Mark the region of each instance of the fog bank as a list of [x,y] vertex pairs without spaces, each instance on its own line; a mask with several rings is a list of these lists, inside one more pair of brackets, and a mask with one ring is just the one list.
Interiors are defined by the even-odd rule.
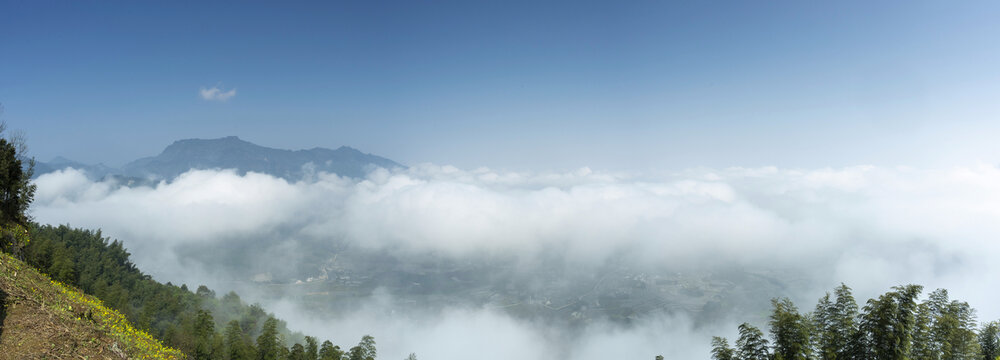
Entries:
[[[123,241],[140,267],[163,281],[202,283],[221,290],[231,286],[219,281],[192,252],[209,244],[265,244],[256,251],[279,262],[294,263],[320,244],[334,243],[417,258],[430,255],[456,259],[495,255],[529,260],[553,248],[571,264],[599,264],[613,256],[638,265],[709,268],[726,266],[793,269],[809,280],[808,287],[785,292],[809,311],[821,293],[842,282],[855,288],[859,303],[898,284],[911,283],[948,288],[953,298],[969,301],[985,321],[1000,317],[996,301],[1000,229],[1000,170],[987,164],[938,169],[862,166],[832,169],[726,168],[654,174],[605,173],[585,169],[560,173],[499,172],[488,169],[467,170],[428,164],[397,171],[378,170],[357,181],[322,172],[296,183],[253,172],[242,177],[232,170],[197,170],[152,187],[126,187],[88,180],[82,172],[70,169],[40,176],[32,214],[38,222],[104,229],[104,234]],[[404,317],[385,320],[369,315],[393,310],[367,308],[331,323],[300,315],[294,304],[275,304],[291,325],[348,344],[367,332],[386,342],[392,355],[416,352],[421,358],[452,359],[483,356],[541,358],[571,354],[572,358],[633,357],[627,349],[658,349],[667,356],[677,343],[676,358],[705,353],[709,338],[683,336],[690,325],[682,319],[659,317],[644,319],[630,330],[595,324],[572,343],[572,352],[545,340],[553,330],[487,309],[453,308],[437,319]],[[517,346],[494,351],[496,335]]]

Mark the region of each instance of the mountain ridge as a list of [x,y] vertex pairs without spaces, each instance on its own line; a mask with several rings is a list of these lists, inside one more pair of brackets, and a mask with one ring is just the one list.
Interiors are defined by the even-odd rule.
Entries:
[[272,148],[258,145],[235,136],[209,139],[192,138],[176,140],[165,148],[158,155],[140,158],[127,163],[118,170],[101,164],[95,165],[82,164],[59,156],[47,163],[37,162],[35,176],[68,168],[82,169],[90,178],[99,179],[115,177],[157,181],[162,180],[171,180],[181,174],[193,169],[235,169],[239,173],[255,172],[268,174],[292,181],[300,180],[317,172],[327,172],[346,177],[361,178],[374,168],[405,168],[405,166],[386,158],[361,151],[348,146],[341,146],[336,149],[317,147],[295,150]]

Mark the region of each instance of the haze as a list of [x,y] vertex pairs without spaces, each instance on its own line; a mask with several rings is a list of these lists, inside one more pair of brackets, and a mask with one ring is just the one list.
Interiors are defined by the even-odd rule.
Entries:
[[[93,3],[0,2],[0,98],[6,123],[26,134],[31,155],[43,163],[59,156],[80,162],[39,175],[32,215],[37,222],[96,228],[126,244],[140,268],[162,281],[234,291],[275,311],[292,328],[334,340],[376,335],[381,359],[401,359],[413,351],[422,359],[510,359],[707,358],[710,335],[732,335],[736,323],[761,320],[769,298],[787,295],[807,311],[822,294],[842,282],[853,287],[860,302],[905,282],[950,289],[952,297],[970,302],[982,320],[1000,319],[998,267],[1000,228],[1000,66],[1000,4],[993,2],[759,2],[665,3],[535,2],[467,3],[363,2],[206,4],[110,2]],[[86,166],[102,163],[113,169],[158,153],[179,139],[215,139],[234,135],[260,146],[292,150],[349,146],[403,165],[351,164],[363,174],[344,174],[307,162],[294,177],[231,166],[200,166],[172,178],[120,173],[96,176]]]
[[176,139],[237,135],[261,145],[292,149],[348,145],[407,164],[430,162],[472,169],[481,166],[518,171],[570,170],[585,166],[614,170],[646,170],[741,166],[817,167],[866,165],[950,166],[978,161],[995,162],[1000,154],[991,136],[997,129],[1000,52],[996,43],[998,5],[990,1],[877,3],[863,1],[681,4],[676,3],[506,2],[499,4],[332,3],[279,6],[269,3],[213,4],[139,4],[128,2],[65,4],[5,1],[0,19],[2,59],[0,93],[9,120],[28,133],[38,159],[66,156],[78,161],[117,166],[141,156],[151,156]]

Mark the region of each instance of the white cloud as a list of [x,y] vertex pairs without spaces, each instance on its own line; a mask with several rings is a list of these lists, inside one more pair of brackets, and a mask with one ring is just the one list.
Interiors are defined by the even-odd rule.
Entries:
[[210,88],[201,87],[200,91],[200,95],[202,99],[209,101],[216,101],[223,102],[227,101],[232,98],[236,95],[236,89],[234,88],[227,91],[224,90],[218,86],[214,86]]
[[1000,171],[991,166],[930,170],[863,167],[809,170],[747,169],[704,170],[650,178],[582,172],[553,174],[499,173],[484,169],[465,171],[445,166],[424,165],[397,172],[378,170],[361,182],[323,173],[308,181],[289,183],[273,176],[251,173],[241,177],[232,171],[195,170],[155,187],[115,188],[105,183],[87,181],[78,171],[68,170],[41,176],[33,213],[39,221],[105,228],[107,233],[139,246],[150,240],[167,244],[202,243],[237,234],[270,234],[276,227],[294,228],[294,236],[317,239],[344,238],[365,247],[438,252],[460,257],[484,251],[529,254],[546,246],[560,246],[568,253],[591,261],[623,248],[638,249],[643,261],[656,262],[709,258],[722,262],[778,261],[798,264],[858,251],[918,243],[973,260],[1000,250],[994,241],[1000,230]]
[[[664,175],[636,175],[581,171],[561,173],[515,173],[479,169],[468,171],[446,166],[422,165],[399,171],[377,170],[361,181],[321,173],[307,181],[292,183],[264,174],[237,175],[234,171],[191,171],[172,181],[151,187],[125,188],[88,180],[72,169],[41,176],[33,215],[41,222],[104,229],[104,234],[123,240],[142,268],[166,280],[191,283],[191,265],[178,270],[178,248],[216,242],[269,241],[280,251],[295,252],[295,241],[351,241],[360,246],[414,254],[431,252],[459,258],[486,252],[529,258],[546,249],[558,249],[569,259],[582,263],[598,263],[610,254],[632,256],[631,263],[711,266],[728,264],[792,269],[816,286],[799,292],[800,308],[809,310],[821,293],[842,281],[854,287],[861,302],[898,284],[913,283],[948,288],[954,298],[969,301],[985,321],[1000,318],[1000,306],[995,306],[1000,286],[1000,262],[1000,171],[995,166],[983,165],[937,169],[889,168],[867,166],[813,170],[762,168],[699,169]],[[516,334],[522,324],[496,314],[454,311],[471,322],[442,321],[416,338],[433,344],[427,335],[470,332],[485,322],[513,332],[510,338],[542,353],[554,351]],[[658,325],[628,333],[602,332],[600,338],[623,344],[653,344]],[[409,350],[448,357],[448,353],[399,345],[400,355]],[[705,343],[690,345],[701,351]]]
[[330,319],[319,318],[310,315],[310,310],[288,301],[267,304],[267,308],[304,331],[320,338],[339,339],[349,347],[364,335],[373,335],[376,341],[380,358],[401,359],[413,351],[419,358],[453,360],[473,358],[486,360],[501,359],[573,359],[590,360],[613,359],[651,359],[659,353],[670,359],[692,359],[707,358],[710,350],[707,340],[713,335],[731,335],[737,324],[726,324],[724,328],[714,327],[693,331],[691,322],[683,316],[665,316],[661,314],[637,321],[632,328],[626,329],[605,323],[595,323],[576,336],[568,336],[564,330],[550,323],[526,321],[492,309],[469,307],[452,307],[439,312],[403,312],[393,308],[391,296],[377,290],[375,296],[361,309]]

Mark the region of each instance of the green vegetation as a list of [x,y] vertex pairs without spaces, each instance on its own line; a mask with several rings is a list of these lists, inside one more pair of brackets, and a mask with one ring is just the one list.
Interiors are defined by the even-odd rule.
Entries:
[[917,302],[923,287],[916,285],[899,286],[874,299],[870,299],[860,312],[848,286],[842,285],[834,290],[834,298],[828,293],[820,299],[814,312],[802,314],[789,299],[773,299],[770,320],[770,344],[759,329],[748,323],[740,325],[736,348],[731,348],[725,338],[713,337],[711,355],[714,360],[786,360],[790,359],[857,360],[1000,360],[1000,325],[996,322],[985,323],[977,332],[974,310],[967,303],[949,299],[947,291],[942,289],[931,292],[923,302]]
[[121,313],[107,307],[99,300],[49,278],[9,254],[0,254],[0,293],[5,294],[0,305],[5,311],[0,316],[0,328],[5,332],[0,346],[10,358],[34,358],[38,357],[69,358],[85,358],[104,353],[116,353],[139,359],[183,359],[184,355],[180,351],[167,347],[147,333],[133,327]]
[[[29,183],[35,161],[22,162],[25,151],[23,136],[0,138],[0,250],[8,254],[0,255],[0,330],[12,328],[3,339],[5,346],[27,349],[26,356],[89,358],[108,351],[124,357],[147,359],[166,359],[183,358],[233,360],[237,359],[312,360],[340,359],[344,354],[327,340],[319,350],[315,339],[289,332],[285,324],[264,311],[259,305],[247,305],[233,292],[219,299],[208,287],[200,286],[194,294],[183,285],[160,284],[138,270],[120,242],[103,237],[100,232],[32,223],[26,213],[34,195],[35,186]],[[351,359],[367,360],[375,358],[374,338],[366,335],[351,354]],[[9,304],[15,304],[17,327],[6,326]],[[58,342],[41,340],[60,337],[66,338],[69,348],[60,348]],[[287,339],[301,339],[306,341],[307,347],[297,343],[286,349]],[[82,346],[79,337],[91,333],[95,335]],[[51,326],[28,326],[33,323],[56,324]],[[7,126],[0,120],[0,135]],[[47,321],[31,321],[40,317]],[[164,346],[160,341],[179,350]]]
[[7,139],[0,138],[0,222],[7,224],[15,224],[26,225],[28,221],[26,211],[33,198],[36,186],[30,183],[30,179],[33,172],[34,160],[27,160],[29,166],[24,166],[24,162],[17,152],[17,145]]
[[[26,147],[23,135],[15,134],[11,136],[0,137],[0,250],[18,256],[22,248],[27,244],[29,237],[25,228],[30,224],[27,210],[33,200],[36,186],[30,182],[35,164],[34,159],[25,158]],[[7,126],[4,121],[0,121],[0,136],[6,131]],[[2,113],[2,105],[0,105],[0,113]]]
[[[62,282],[76,286],[124,314],[127,319],[170,346],[175,347],[194,359],[338,359],[337,354],[343,355],[339,348],[328,341],[323,343],[323,349],[317,349],[317,339],[289,331],[284,322],[276,319],[256,304],[247,305],[234,291],[217,298],[215,292],[202,285],[193,293],[185,286],[158,283],[137,269],[121,243],[102,236],[101,232],[60,226],[34,224],[31,229],[32,239],[24,249],[24,255],[27,262]],[[367,335],[348,355],[363,360],[375,358],[374,339]]]

